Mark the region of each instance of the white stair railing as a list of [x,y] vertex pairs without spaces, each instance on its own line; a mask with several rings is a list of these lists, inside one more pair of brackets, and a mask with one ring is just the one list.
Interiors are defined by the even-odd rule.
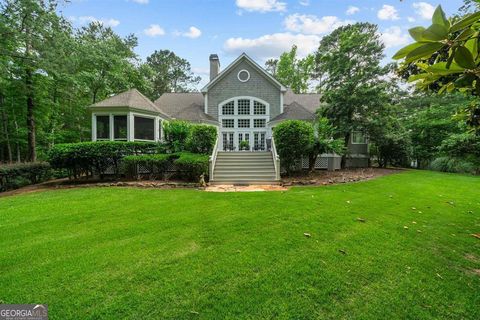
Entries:
[[217,132],[217,137],[212,153],[209,158],[209,179],[210,181],[214,181],[214,170],[218,152],[219,138],[218,129]]
[[280,181],[281,178],[280,173],[281,168],[280,167],[280,158],[278,154],[276,149],[274,137],[272,135],[271,142],[271,147],[272,157],[274,162],[275,174],[275,180]]

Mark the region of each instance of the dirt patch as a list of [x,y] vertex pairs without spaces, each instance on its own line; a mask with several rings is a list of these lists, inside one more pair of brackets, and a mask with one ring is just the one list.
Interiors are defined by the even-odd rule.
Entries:
[[347,169],[336,171],[317,171],[307,174],[294,176],[282,179],[282,186],[307,185],[326,185],[362,181],[368,180],[387,175],[403,172],[405,171],[402,169],[393,169],[371,168],[359,168],[355,169]]
[[476,263],[480,263],[480,258],[473,254],[465,254],[464,258],[468,260]]
[[38,184],[0,193],[0,197],[10,196],[31,193],[49,190],[66,189],[76,188],[97,187],[127,187],[150,188],[166,189],[181,188],[196,188],[200,187],[198,183],[190,183],[174,181],[105,181],[83,180],[71,181],[66,178],[64,179],[53,180]]

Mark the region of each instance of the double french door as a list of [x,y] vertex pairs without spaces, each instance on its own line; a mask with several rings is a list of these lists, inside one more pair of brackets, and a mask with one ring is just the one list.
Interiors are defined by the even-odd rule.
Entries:
[[219,150],[228,151],[266,151],[266,139],[267,131],[225,131],[221,133],[221,138],[222,146]]

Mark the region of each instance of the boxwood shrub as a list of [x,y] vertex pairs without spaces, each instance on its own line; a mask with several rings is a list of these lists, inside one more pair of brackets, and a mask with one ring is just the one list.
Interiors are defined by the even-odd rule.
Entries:
[[179,158],[174,161],[177,170],[177,174],[180,179],[183,179],[188,181],[197,182],[200,180],[200,176],[204,175],[206,181],[209,167],[209,156],[207,155],[190,153],[188,152],[183,152],[178,154]]
[[0,191],[4,191],[18,188],[23,186],[42,182],[47,180],[52,177],[53,173],[49,164],[45,162],[37,162],[33,163],[22,163],[16,164],[0,165]]
[[106,173],[107,169],[113,168],[113,174],[119,175],[119,170],[120,160],[128,155],[133,155],[155,153],[164,148],[161,144],[150,142],[128,142],[106,141],[98,141],[96,142],[86,142],[55,145],[48,154],[48,161],[53,168],[60,168],[68,170],[69,176],[77,178],[83,175],[89,175],[98,174],[101,178]]

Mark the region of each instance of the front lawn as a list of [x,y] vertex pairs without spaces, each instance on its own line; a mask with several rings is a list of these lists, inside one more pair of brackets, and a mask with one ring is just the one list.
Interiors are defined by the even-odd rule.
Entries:
[[123,188],[84,188],[43,192],[0,198],[0,303],[48,303],[50,319],[266,319],[313,319],[317,318],[388,319],[480,318],[480,240],[471,235],[480,232],[480,177],[411,171],[365,182],[324,187],[298,187],[286,192],[240,193],[210,193],[194,190],[166,190]]

